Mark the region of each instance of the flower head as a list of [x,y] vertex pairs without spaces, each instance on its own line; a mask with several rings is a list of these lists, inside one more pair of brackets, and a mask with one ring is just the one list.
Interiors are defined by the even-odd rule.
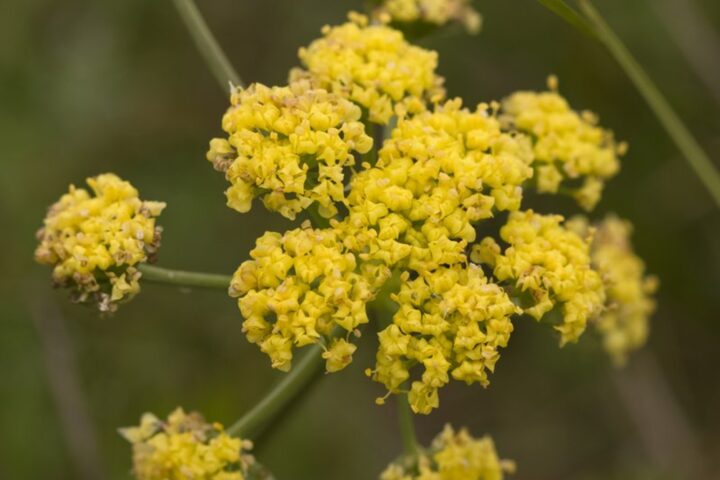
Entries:
[[344,200],[343,182],[344,170],[355,163],[354,153],[366,153],[372,146],[372,139],[365,133],[364,124],[360,121],[361,109],[351,102],[325,90],[313,87],[305,79],[284,87],[267,87],[261,84],[254,84],[245,89],[235,89],[231,98],[232,105],[223,118],[223,128],[230,136],[226,139],[216,138],[211,141],[207,157],[219,171],[223,171],[231,185],[226,192],[228,206],[241,212],[248,212],[254,198],[259,196],[268,209],[277,211],[287,218],[294,219],[296,214],[316,202],[322,216],[331,217],[337,213],[336,204]]
[[323,28],[323,37],[300,49],[299,56],[305,70],[295,69],[291,74],[291,81],[300,78],[308,78],[317,85],[351,100],[368,111],[370,121],[386,125],[394,114],[400,112],[416,113],[425,109],[426,103],[440,101],[444,95],[442,87],[443,79],[436,75],[437,53],[413,46],[406,42],[401,32],[384,25],[368,25],[367,17],[351,13],[350,21],[340,26]]
[[134,266],[147,261],[155,254],[159,245],[161,229],[155,221],[165,207],[165,203],[140,200],[137,190],[129,183],[112,174],[104,174],[87,179],[91,191],[73,186],[49,210],[42,227],[37,234],[39,244],[35,252],[35,259],[40,263],[53,266],[53,281],[57,284],[71,289],[73,300],[84,303],[95,303],[103,311],[114,311],[119,302],[133,297],[140,289],[139,283],[140,273]]
[[557,80],[552,76],[549,81],[551,90],[544,92],[521,91],[513,94],[502,102],[503,119],[507,127],[530,135],[533,139],[535,178],[538,191],[548,193],[557,193],[562,186],[569,191],[583,208],[591,211],[599,200],[605,181],[615,175],[619,169],[618,156],[626,151],[625,143],[616,144],[612,133],[597,126],[597,116],[587,111],[579,113],[571,109],[568,103],[557,91]]
[[374,10],[374,16],[381,19],[386,18],[395,24],[401,25],[421,22],[437,26],[442,26],[452,22],[459,22],[470,33],[476,33],[480,30],[482,19],[480,15],[472,6],[470,0],[385,0]]
[[507,222],[500,230],[500,236],[509,246],[503,251],[493,238],[488,237],[473,247],[473,259],[491,265],[494,276],[502,282],[509,281],[515,285],[517,295],[528,297],[523,300],[529,304],[523,311],[539,320],[557,306],[561,306],[561,323],[553,327],[561,333],[561,344],[576,341],[584,331],[588,320],[597,316],[601,313],[605,300],[605,292],[601,277],[592,267],[590,259],[590,247],[589,242],[562,224],[563,218],[558,215],[541,215],[529,210],[511,213]]
[[512,473],[515,469],[515,464],[511,461],[499,459],[492,439],[488,435],[478,439],[472,437],[464,428],[456,433],[450,425],[446,425],[443,431],[434,439],[430,448],[420,453],[416,461],[408,465],[401,462],[391,464],[380,476],[380,480],[502,480],[505,473]]
[[133,454],[133,474],[139,480],[156,480],[160,479],[177,480],[191,479],[202,480],[245,480],[249,466],[254,462],[253,457],[243,452],[252,448],[252,443],[227,435],[220,424],[208,424],[199,413],[185,413],[180,407],[169,415],[167,421],[162,421],[149,412],[143,415],[139,426],[120,429],[120,433],[132,444]]
[[625,363],[628,354],[644,345],[647,338],[649,318],[655,308],[655,302],[652,296],[658,285],[657,277],[645,275],[645,263],[634,253],[630,239],[633,225],[611,214],[593,227],[583,218],[573,218],[570,227],[582,235],[589,235],[593,237],[591,248],[592,263],[601,275],[607,292],[607,307],[595,324],[603,339],[603,346],[616,364],[621,365]]
[[[257,344],[271,358],[273,367],[286,371],[290,369],[293,356],[293,348],[328,340],[335,329],[339,327],[349,333],[368,321],[366,306],[389,275],[389,271],[385,266],[358,263],[354,254],[345,248],[334,229],[314,229],[307,225],[281,234],[269,232],[258,239],[255,249],[251,251],[252,260],[244,262],[235,272],[230,288],[231,295],[239,297],[238,304],[244,318],[243,329],[249,341]],[[335,371],[348,364],[352,353],[350,347],[336,343],[329,349],[328,370]]]

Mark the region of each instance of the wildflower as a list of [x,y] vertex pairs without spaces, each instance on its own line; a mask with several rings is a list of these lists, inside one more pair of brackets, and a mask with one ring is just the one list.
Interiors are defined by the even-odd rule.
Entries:
[[507,222],[500,230],[500,237],[510,245],[503,251],[493,238],[487,237],[479,244],[473,246],[472,259],[492,265],[494,276],[501,282],[509,281],[515,286],[517,295],[530,297],[521,299],[530,303],[523,311],[538,320],[542,318],[557,306],[562,306],[562,322],[554,327],[561,335],[561,345],[576,341],[584,331],[588,320],[597,316],[601,313],[605,300],[605,293],[601,277],[591,266],[589,242],[562,224],[563,218],[558,215],[541,215],[528,210],[511,213]]
[[621,365],[626,362],[628,353],[643,346],[647,338],[649,318],[655,308],[655,302],[652,295],[657,288],[658,282],[656,277],[646,275],[644,262],[634,253],[630,239],[633,225],[610,214],[593,228],[585,218],[572,218],[572,228],[582,235],[593,235],[591,250],[592,263],[601,275],[607,292],[607,307],[594,324],[603,338],[603,346],[616,364]]
[[143,415],[139,426],[120,429],[121,435],[132,444],[133,454],[133,474],[139,480],[156,480],[160,479],[177,480],[186,479],[209,480],[244,480],[247,476],[248,470],[254,462],[253,457],[243,452],[252,448],[251,442],[232,437],[225,433],[221,424],[208,424],[199,413],[186,413],[179,407],[168,416],[167,421],[162,421],[149,412]]
[[322,31],[324,37],[299,50],[299,56],[305,70],[296,69],[291,72],[291,82],[303,78],[309,78],[314,84],[351,100],[368,111],[370,121],[379,124],[387,124],[393,115],[399,113],[417,113],[424,110],[427,102],[436,102],[444,98],[443,79],[435,73],[438,59],[437,53],[408,44],[400,32],[384,25],[368,25],[367,17],[357,14],[349,14],[350,21],[337,27],[325,26]]
[[469,0],[385,0],[374,10],[374,17],[382,19],[386,18],[400,25],[421,22],[437,26],[442,26],[454,21],[462,24],[469,33],[476,33],[480,30],[482,18],[478,12],[473,8]]
[[[359,266],[355,255],[345,248],[334,229],[313,229],[307,222],[303,227],[281,234],[269,232],[260,237],[251,253],[252,260],[244,262],[235,272],[230,288],[230,295],[239,297],[238,304],[244,318],[243,329],[249,341],[256,344],[271,358],[273,367],[285,371],[290,370],[294,347],[300,347],[330,338],[336,325],[351,333],[359,326],[368,322],[366,303],[373,299],[379,288],[390,274],[386,267],[368,264]],[[329,351],[328,371],[334,371],[347,364],[351,356],[350,347],[336,341]]]
[[419,453],[417,460],[413,465],[400,462],[391,464],[380,476],[380,480],[502,480],[505,473],[512,473],[515,469],[514,462],[499,459],[492,439],[488,435],[478,439],[472,437],[465,428],[456,433],[450,425],[446,425],[444,429],[433,441],[430,448]]
[[521,91],[513,94],[502,102],[503,118],[506,127],[526,133],[534,139],[533,148],[535,159],[533,166],[536,172],[536,184],[538,191],[546,193],[557,193],[562,187],[570,193],[585,210],[592,210],[600,198],[605,181],[615,175],[619,169],[618,157],[626,151],[626,143],[615,144],[612,133],[597,126],[597,117],[590,112],[575,112],[557,91],[557,79],[551,76],[549,80],[550,91],[540,92]]
[[223,171],[231,185],[226,192],[228,206],[240,212],[249,212],[253,198],[260,197],[268,209],[277,211],[289,219],[316,202],[321,215],[329,218],[337,213],[336,203],[344,201],[344,170],[355,163],[354,153],[365,154],[372,146],[372,140],[365,132],[360,109],[351,102],[325,90],[312,87],[306,79],[283,87],[267,87],[261,84],[254,84],[245,89],[235,89],[231,97],[231,106],[223,118],[223,128],[230,136],[226,139],[216,138],[211,141],[207,157],[219,171]]
[[71,185],[69,191],[50,207],[43,226],[37,233],[39,244],[35,251],[36,262],[53,266],[52,278],[56,284],[70,289],[73,300],[82,303],[95,303],[101,311],[115,311],[119,302],[129,300],[140,290],[139,279],[141,275],[136,266],[152,259],[159,246],[161,229],[155,221],[165,207],[165,203],[140,200],[136,189],[128,182],[110,173],[86,179],[92,192]]

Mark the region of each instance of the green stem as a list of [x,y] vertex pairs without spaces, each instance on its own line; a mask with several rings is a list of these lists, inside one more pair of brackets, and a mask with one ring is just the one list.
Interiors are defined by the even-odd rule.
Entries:
[[323,349],[320,344],[314,344],[309,350],[291,370],[248,412],[227,429],[227,434],[253,439],[296,398],[301,394],[320,372],[324,362],[321,356]]
[[410,457],[416,456],[418,452],[418,443],[416,439],[414,424],[414,418],[406,394],[399,394],[396,398],[401,435],[405,454]]
[[[712,161],[703,150],[668,102],[626,47],[589,0],[579,0],[580,9],[589,22],[594,37],[606,47],[628,76],[645,100],[668,134],[686,159],[697,176],[709,192],[718,207],[720,207],[720,174]],[[581,17],[583,28],[575,20],[579,15],[563,0],[539,0],[540,3],[573,25],[586,32],[586,21]],[[562,4],[562,10],[558,7]],[[572,15],[567,14],[572,11]]]
[[187,27],[198,49],[224,92],[228,92],[229,84],[236,86],[242,87],[243,83],[240,77],[235,70],[205,22],[193,0],[174,0],[174,4]]
[[538,0],[539,3],[547,8],[573,26],[591,38],[598,39],[592,25],[575,10],[566,3],[565,0]]
[[142,280],[147,281],[189,287],[195,287],[227,290],[232,280],[232,276],[177,270],[172,270],[146,264],[139,264],[138,269],[142,274]]

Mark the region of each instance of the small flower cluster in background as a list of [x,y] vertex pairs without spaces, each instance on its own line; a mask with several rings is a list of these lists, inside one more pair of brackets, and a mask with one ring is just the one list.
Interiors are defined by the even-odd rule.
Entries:
[[502,480],[504,473],[512,473],[515,469],[514,462],[500,459],[497,454],[493,440],[487,436],[478,439],[473,438],[465,428],[456,432],[450,425],[446,425],[444,429],[433,441],[429,448],[420,452],[416,458],[403,458],[388,466],[380,476],[380,480]]
[[132,444],[133,454],[133,473],[138,480],[183,479],[208,480],[246,480],[249,469],[254,463],[254,458],[246,452],[252,448],[251,442],[230,436],[224,432],[223,426],[217,423],[208,424],[199,413],[186,413],[179,407],[164,422],[149,412],[143,415],[139,426],[120,429],[122,436]]

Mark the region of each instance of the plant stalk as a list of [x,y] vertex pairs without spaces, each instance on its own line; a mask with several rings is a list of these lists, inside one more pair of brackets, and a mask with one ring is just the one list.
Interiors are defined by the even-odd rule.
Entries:
[[320,344],[314,344],[292,369],[249,411],[227,429],[227,434],[252,439],[256,438],[295,398],[300,396],[321,371],[324,361],[321,356],[323,349]]
[[405,455],[409,457],[415,457],[418,452],[418,443],[416,439],[413,414],[409,404],[407,394],[398,394],[396,398],[399,422],[401,434]]
[[186,287],[192,287],[227,290],[233,277],[225,275],[168,269],[141,263],[137,268],[142,274],[142,280],[157,283],[161,283]]
[[244,85],[241,78],[235,70],[217,41],[211,32],[193,0],[174,0],[174,4],[192,37],[198,49],[223,91],[227,93],[231,85],[241,87]]

